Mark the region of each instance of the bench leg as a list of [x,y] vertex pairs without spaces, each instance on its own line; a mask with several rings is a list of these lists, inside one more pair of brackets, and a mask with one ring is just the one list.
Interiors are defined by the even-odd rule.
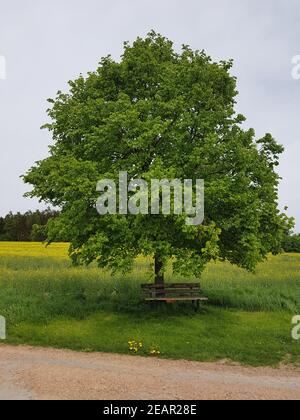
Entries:
[[150,301],[150,305],[153,310],[156,310],[157,306],[157,302],[155,301]]
[[195,308],[195,310],[197,313],[200,309],[200,301],[199,300],[195,300],[194,302],[193,300],[193,304]]

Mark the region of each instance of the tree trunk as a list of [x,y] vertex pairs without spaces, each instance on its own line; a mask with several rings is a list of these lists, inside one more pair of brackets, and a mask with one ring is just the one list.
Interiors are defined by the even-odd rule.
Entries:
[[154,259],[155,263],[155,284],[158,285],[163,285],[164,283],[164,274],[162,271],[163,266],[163,262],[160,260],[159,256],[155,255]]

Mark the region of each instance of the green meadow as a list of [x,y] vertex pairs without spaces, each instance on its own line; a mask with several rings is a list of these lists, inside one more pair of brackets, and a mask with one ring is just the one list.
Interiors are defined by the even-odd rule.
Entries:
[[[200,279],[205,296],[210,300],[197,313],[189,303],[165,304],[153,307],[141,299],[140,284],[153,281],[150,259],[138,258],[132,273],[114,275],[95,266],[85,267],[72,267],[67,255],[68,244],[53,244],[49,248],[39,243],[10,243],[0,242],[0,314],[7,319],[7,343],[16,345],[21,344],[73,349],[87,352],[98,351],[130,354],[128,342],[133,340],[142,343],[137,354],[148,356],[153,348],[157,349],[160,357],[204,361],[224,360],[257,366],[264,365],[276,366],[282,363],[300,364],[300,342],[292,339],[292,317],[300,314],[300,254],[284,254],[276,257],[270,256],[267,261],[259,265],[255,274],[248,273],[227,263],[210,263]],[[166,281],[200,281],[174,276],[169,269]]]

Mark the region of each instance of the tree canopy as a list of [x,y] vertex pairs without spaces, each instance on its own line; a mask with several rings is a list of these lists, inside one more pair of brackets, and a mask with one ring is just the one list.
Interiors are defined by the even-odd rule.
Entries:
[[[47,240],[52,241],[61,234],[71,238],[70,255],[75,263],[90,263],[95,260],[102,267],[108,267],[114,270],[129,270],[135,257],[141,254],[155,256],[156,280],[161,281],[166,261],[172,259],[174,271],[186,275],[200,275],[207,263],[213,259],[227,260],[250,271],[271,252],[280,253],[283,235],[292,221],[278,210],[278,189],[279,177],[276,170],[283,149],[269,133],[257,140],[253,129],[243,130],[244,116],[237,114],[235,110],[237,92],[236,78],[231,75],[232,60],[215,62],[203,51],[194,51],[186,45],[177,53],[171,41],[152,31],[145,39],[139,38],[132,44],[125,43],[121,61],[116,61],[110,56],[102,58],[97,70],[70,82],[68,93],[58,92],[55,99],[49,99],[51,106],[47,113],[52,121],[44,126],[52,132],[53,140],[49,157],[35,164],[24,177],[25,182],[34,186],[29,195],[61,208],[60,216],[50,221]],[[117,179],[120,171],[127,171],[129,178],[155,179],[205,179],[205,219],[201,226],[186,226],[184,215],[98,215],[95,205],[98,195],[96,188],[97,181],[104,178]]]

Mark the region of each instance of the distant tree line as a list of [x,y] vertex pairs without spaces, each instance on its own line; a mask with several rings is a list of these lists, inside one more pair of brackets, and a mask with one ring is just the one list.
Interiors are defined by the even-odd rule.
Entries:
[[290,253],[294,252],[296,253],[300,253],[300,234],[296,234],[292,235],[287,235],[284,240],[283,243],[283,248],[285,252],[289,252]]
[[0,241],[15,241],[19,242],[23,241],[25,242],[30,241],[37,242],[46,240],[47,235],[46,226],[49,220],[58,216],[59,212],[49,209],[42,211],[29,211],[23,214],[19,213],[14,214],[11,212],[4,217],[0,217]]

